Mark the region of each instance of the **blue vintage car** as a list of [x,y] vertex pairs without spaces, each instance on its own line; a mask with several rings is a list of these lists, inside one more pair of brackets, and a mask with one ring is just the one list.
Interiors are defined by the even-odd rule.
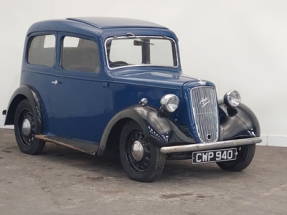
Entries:
[[103,155],[106,150],[118,151],[124,170],[131,179],[146,182],[154,181],[161,175],[166,159],[191,159],[194,164],[201,163],[216,162],[221,169],[232,171],[244,170],[252,161],[255,151],[255,144],[261,142],[259,122],[253,112],[241,102],[239,93],[234,90],[227,92],[223,99],[218,101],[215,85],[211,82],[182,75],[177,37],[170,29],[154,23],[133,19],[95,17],[97,18],[72,18],[39,22],[32,25],[27,33],[23,57],[20,87],[13,94],[7,109],[2,112],[6,117],[5,125],[14,125],[17,143],[21,151],[28,154],[37,154],[41,152],[46,142],[56,143],[94,155]]

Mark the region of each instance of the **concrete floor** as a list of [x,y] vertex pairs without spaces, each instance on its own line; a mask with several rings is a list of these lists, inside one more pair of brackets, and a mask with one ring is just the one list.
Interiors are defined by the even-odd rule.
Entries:
[[146,214],[192,214],[196,215],[207,214],[287,214],[287,148],[258,146],[253,163],[244,172],[226,172],[219,169],[216,164],[192,165],[190,160],[180,161],[167,161],[164,171],[160,179],[153,183],[141,183],[129,180],[123,171],[118,156],[95,157],[63,147],[48,143],[41,155],[33,156],[21,153],[17,147],[13,131],[0,129],[0,214],[30,214]]

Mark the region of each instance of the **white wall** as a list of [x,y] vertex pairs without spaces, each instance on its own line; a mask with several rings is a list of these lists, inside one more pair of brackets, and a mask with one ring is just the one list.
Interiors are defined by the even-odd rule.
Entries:
[[[0,0],[0,48],[0,110],[6,109],[7,104],[13,92],[19,85],[22,53],[25,35],[28,28],[32,23],[41,20],[59,18],[83,16],[108,16],[137,18],[151,21],[167,26],[176,33],[180,41],[180,49],[183,72],[191,76],[213,81],[217,86],[218,96],[222,97],[227,90],[236,89],[241,93],[242,101],[250,107],[257,115],[261,124],[264,144],[275,145],[287,145],[287,113],[286,109],[287,103],[287,45],[287,0],[240,0],[236,1],[224,0],[148,0],[144,1],[130,0],[119,1],[115,0],[106,1],[88,0],[41,0]],[[3,127],[4,116],[0,116],[0,127]]]

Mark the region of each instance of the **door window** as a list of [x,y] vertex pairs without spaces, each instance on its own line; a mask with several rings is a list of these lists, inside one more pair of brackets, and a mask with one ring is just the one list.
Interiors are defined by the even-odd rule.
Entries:
[[61,67],[66,70],[78,71],[85,72],[89,72],[98,73],[100,69],[100,64],[98,48],[97,44],[93,41],[79,38],[75,37],[66,36],[62,41]]

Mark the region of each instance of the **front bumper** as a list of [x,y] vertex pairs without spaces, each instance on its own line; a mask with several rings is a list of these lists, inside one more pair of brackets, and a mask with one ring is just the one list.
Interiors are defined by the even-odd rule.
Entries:
[[209,150],[222,148],[235,147],[239,146],[252,144],[261,143],[262,141],[260,138],[256,137],[253,138],[239,139],[223,141],[216,142],[210,143],[188,144],[190,145],[169,146],[166,146],[161,148],[160,151],[165,154],[177,152],[189,152],[205,150]]

